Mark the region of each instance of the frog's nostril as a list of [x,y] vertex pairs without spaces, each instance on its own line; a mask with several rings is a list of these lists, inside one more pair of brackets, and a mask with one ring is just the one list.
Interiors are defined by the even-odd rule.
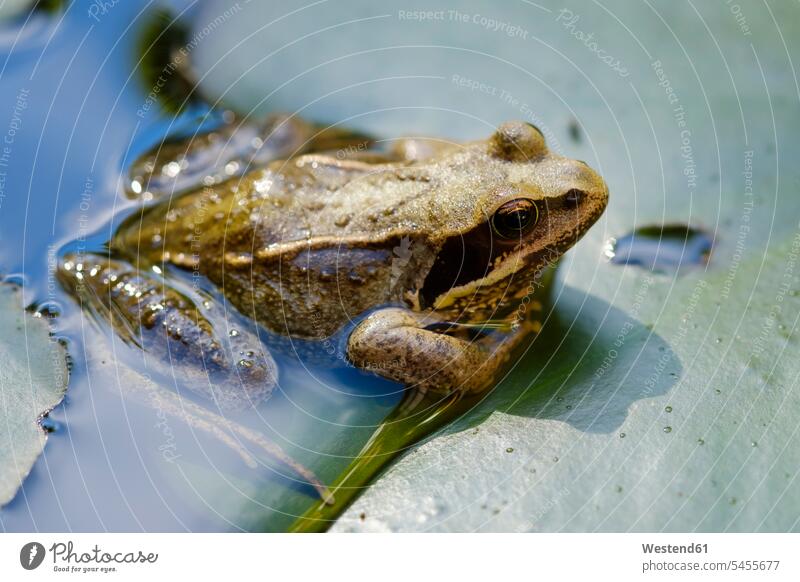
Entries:
[[584,191],[577,189],[571,189],[565,193],[563,198],[564,206],[567,208],[577,208],[581,202],[585,199],[586,195]]

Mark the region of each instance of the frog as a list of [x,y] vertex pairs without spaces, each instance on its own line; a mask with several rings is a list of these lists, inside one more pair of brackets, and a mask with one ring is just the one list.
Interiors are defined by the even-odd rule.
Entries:
[[[255,167],[261,166],[275,159],[285,159],[305,153],[325,151],[366,152],[374,145],[374,137],[342,127],[311,122],[294,115],[275,113],[261,119],[242,117],[229,110],[224,110],[219,116],[224,123],[206,130],[193,130],[190,140],[181,135],[169,135],[138,157],[130,167],[124,193],[128,198],[145,202],[167,196],[175,196],[204,185],[214,185],[239,176]],[[202,125],[214,115],[208,114],[196,121]]]
[[[403,385],[407,395],[402,406],[412,407],[429,393],[458,396],[479,394],[491,387],[519,347],[542,327],[538,289],[545,285],[560,257],[600,218],[608,202],[608,189],[602,177],[585,163],[551,152],[540,129],[522,120],[500,124],[488,138],[465,143],[419,139],[401,140],[386,152],[311,152],[267,163],[230,180],[194,189],[176,197],[166,196],[132,214],[120,224],[107,244],[108,253],[77,258],[67,255],[59,270],[61,281],[100,317],[121,319],[128,340],[151,351],[174,354],[166,361],[190,381],[186,385],[220,406],[256,406],[268,399],[280,376],[269,349],[256,334],[230,334],[224,313],[168,276],[170,272],[192,273],[207,280],[240,315],[275,337],[321,343],[346,328],[345,357],[347,364]],[[272,446],[268,452],[310,483],[333,504],[330,494],[314,475]],[[223,380],[210,389],[202,379],[212,372]],[[203,426],[215,423],[205,414]]]

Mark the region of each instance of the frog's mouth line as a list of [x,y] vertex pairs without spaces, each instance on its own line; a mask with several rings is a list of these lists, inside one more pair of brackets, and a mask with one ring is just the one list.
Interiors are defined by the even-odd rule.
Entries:
[[520,241],[501,239],[494,235],[489,224],[485,223],[465,234],[449,238],[442,246],[425,280],[419,295],[424,305],[436,309],[447,307],[460,297],[469,295],[479,288],[492,286],[519,271],[529,268],[533,261],[528,258],[537,253],[537,249],[529,247],[520,248]]
[[[449,307],[460,298],[474,296],[479,288],[498,286],[498,292],[513,295],[517,285],[514,285],[510,278],[523,271],[528,271],[532,269],[530,276],[525,277],[525,286],[535,280],[538,274],[548,266],[555,263],[561,255],[556,253],[554,257],[549,260],[544,258],[550,253],[529,249],[523,249],[509,254],[482,277],[471,280],[461,285],[451,287],[436,297],[431,306],[435,309],[443,309]],[[504,279],[509,281],[503,283]]]
[[[540,217],[539,224],[546,227],[536,227],[521,238],[510,240],[495,235],[488,221],[470,231],[447,239],[439,251],[432,267],[425,279],[420,294],[423,305],[437,309],[447,308],[461,298],[476,295],[481,288],[498,287],[498,293],[515,293],[520,287],[525,288],[547,267],[556,263],[560,257],[582,237],[603,213],[607,199],[607,191],[595,203],[580,204],[587,194],[577,199],[568,192],[563,197],[546,200],[539,209]],[[515,282],[509,278],[525,271],[525,276],[520,275]]]

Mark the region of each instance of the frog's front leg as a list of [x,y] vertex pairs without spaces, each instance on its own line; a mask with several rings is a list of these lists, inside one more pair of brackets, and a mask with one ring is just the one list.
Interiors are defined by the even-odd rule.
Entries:
[[[497,372],[508,359],[511,351],[527,333],[527,327],[521,326],[500,339],[459,337],[447,331],[447,326],[438,320],[401,308],[388,308],[374,312],[356,327],[349,337],[347,350],[349,359],[357,366],[406,385],[422,396],[427,392],[471,394],[479,392],[489,387]],[[448,329],[458,330],[457,324]]]

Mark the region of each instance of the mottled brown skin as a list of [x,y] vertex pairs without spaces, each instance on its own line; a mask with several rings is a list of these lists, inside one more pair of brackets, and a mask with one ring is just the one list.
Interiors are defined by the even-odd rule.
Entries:
[[[521,300],[532,292],[534,278],[576,242],[601,215],[607,202],[607,189],[602,179],[585,164],[549,153],[540,132],[528,123],[513,122],[502,125],[487,141],[430,148],[431,156],[397,155],[386,164],[314,153],[274,163],[237,179],[159,203],[124,223],[110,243],[115,252],[154,265],[170,265],[197,271],[212,281],[235,307],[271,331],[297,338],[316,339],[327,337],[364,312],[385,305],[398,306],[373,312],[351,335],[347,355],[357,365],[423,390],[474,392],[486,388],[515,345],[537,327],[530,322],[514,322],[514,313]],[[492,225],[495,212],[509,201],[532,200],[540,217],[535,225],[511,238],[499,236]],[[498,340],[497,333],[477,341],[428,327],[439,322],[477,325],[502,319],[514,329]]]
[[164,140],[138,158],[130,168],[127,192],[128,197],[147,201],[175,195],[206,185],[218,184],[232,177],[237,177],[274,159],[287,159],[305,153],[332,150],[363,152],[373,141],[369,136],[333,126],[325,126],[311,123],[293,115],[277,114],[260,121],[232,117],[229,122],[213,130],[196,133],[189,139],[181,138]]

